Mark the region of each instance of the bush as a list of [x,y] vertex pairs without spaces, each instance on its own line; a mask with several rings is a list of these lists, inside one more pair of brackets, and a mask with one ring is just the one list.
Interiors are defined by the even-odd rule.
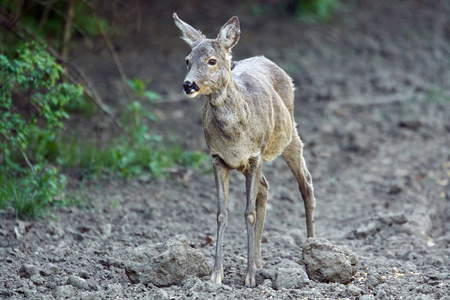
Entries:
[[160,136],[150,134],[149,125],[156,121],[156,117],[145,108],[144,101],[152,102],[161,96],[147,88],[151,80],[143,81],[137,78],[126,82],[133,93],[133,100],[125,106],[123,116],[124,134],[110,141],[104,145],[80,145],[76,143],[64,143],[60,145],[62,155],[59,159],[64,167],[79,168],[83,175],[98,177],[108,177],[112,175],[127,178],[144,176],[145,177],[161,177],[169,174],[170,169],[178,165],[189,167],[206,171],[208,168],[209,156],[199,152],[190,152],[182,151],[178,145],[172,145],[164,144]]
[[2,175],[0,178],[0,182],[2,185],[2,189],[0,193],[0,209],[3,209],[10,205],[14,208],[16,217],[23,219],[35,219],[45,214],[49,208],[57,204],[64,204],[64,198],[65,176],[59,174],[55,167],[44,169],[36,168],[36,175],[27,174],[23,174],[18,178]]
[[[81,97],[83,88],[62,81],[63,69],[46,50],[46,46],[35,43],[29,43],[16,46],[19,39],[5,31],[0,33],[0,51],[9,55],[0,54],[0,186],[0,210],[12,205],[18,218],[35,218],[41,216],[50,208],[57,204],[67,204],[74,199],[64,199],[65,177],[59,172],[70,169],[82,170],[83,175],[107,177],[160,177],[171,173],[176,164],[205,170],[209,156],[199,152],[186,152],[181,150],[179,146],[163,145],[161,137],[150,134],[150,126],[156,119],[154,115],[146,110],[144,101],[153,101],[161,96],[147,88],[151,80],[143,81],[136,79],[126,81],[133,94],[133,99],[125,106],[123,120],[124,132],[103,145],[86,145],[79,141],[71,143],[60,134],[63,127],[63,119],[68,118],[68,112],[90,114],[94,110],[93,102]],[[63,34],[63,24],[69,24],[67,17],[59,16],[55,18],[47,16],[40,10],[47,9],[51,16],[67,6],[65,2],[48,3],[48,1],[26,2],[0,1],[0,8],[15,21],[7,25],[20,36],[26,31],[50,40]],[[95,34],[94,28],[100,29],[104,20],[97,20],[85,10],[91,11],[84,1],[75,5],[74,27],[79,32],[89,35]],[[52,43],[57,46],[57,41],[61,38],[56,38]],[[15,23],[22,25],[14,28]],[[23,34],[29,38],[33,35]]]
[[54,141],[56,130],[63,127],[62,119],[68,116],[64,109],[68,102],[81,96],[82,92],[81,86],[76,86],[60,81],[63,70],[55,61],[42,45],[32,43],[21,46],[17,51],[17,57],[11,59],[0,54],[0,116],[2,121],[0,125],[0,160],[1,184],[5,187],[1,194],[0,205],[4,207],[10,204],[16,209],[16,214],[23,218],[33,218],[42,214],[47,206],[63,193],[65,178],[53,167],[47,167],[50,158],[49,154],[53,153],[53,157],[57,156],[57,148]]

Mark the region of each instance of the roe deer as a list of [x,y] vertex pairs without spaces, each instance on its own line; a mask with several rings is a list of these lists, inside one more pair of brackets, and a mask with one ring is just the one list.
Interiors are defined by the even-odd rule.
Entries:
[[294,90],[291,78],[278,66],[264,57],[254,57],[235,62],[231,60],[231,50],[238,42],[240,35],[240,25],[237,17],[232,17],[221,29],[216,39],[207,39],[202,33],[183,21],[174,12],[173,17],[176,25],[182,32],[182,39],[186,41],[192,49],[186,60],[188,72],[183,85],[184,93],[191,98],[203,95],[206,100],[203,109],[202,121],[206,141],[212,157],[217,193],[218,208],[217,221],[217,240],[214,265],[211,277],[212,282],[221,283],[223,279],[222,250],[224,231],[228,218],[227,202],[229,186],[229,171],[235,169],[243,173],[246,179],[246,199],[245,220],[248,242],[248,258],[245,285],[255,286],[256,269],[262,267],[260,246],[269,186],[262,172],[262,161],[271,161],[281,154],[297,180],[304,203],[306,215],[307,237],[314,237],[314,222],[313,211],[316,205],[311,177],[302,154],[303,144],[297,132],[294,116]]

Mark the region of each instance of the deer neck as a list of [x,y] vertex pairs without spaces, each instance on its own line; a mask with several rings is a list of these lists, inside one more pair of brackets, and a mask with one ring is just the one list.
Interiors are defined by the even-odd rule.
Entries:
[[248,107],[247,103],[244,101],[242,96],[236,88],[236,84],[231,77],[227,84],[226,84],[214,94],[209,95],[206,97],[209,104],[210,104],[211,110],[214,116],[217,120],[221,120],[225,117],[236,122],[246,122]]
[[205,107],[203,118],[204,118],[204,125],[206,131],[213,131],[218,130],[222,136],[226,136],[229,139],[239,138],[244,131],[248,122],[249,112],[249,108],[243,97],[236,88],[236,83],[231,79],[228,83],[223,86],[217,93],[206,96],[207,101]]

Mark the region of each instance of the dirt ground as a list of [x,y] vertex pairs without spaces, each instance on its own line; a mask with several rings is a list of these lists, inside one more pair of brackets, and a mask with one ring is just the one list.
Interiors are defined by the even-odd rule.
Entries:
[[[305,24],[286,16],[259,15],[236,1],[227,6],[201,5],[197,7],[173,1],[156,1],[142,7],[142,28],[140,32],[114,38],[114,43],[129,77],[153,78],[151,88],[163,95],[161,101],[150,109],[159,117],[155,132],[180,143],[184,149],[207,151],[201,126],[202,100],[184,98],[181,91],[185,71],[184,58],[189,52],[172,20],[172,12],[213,38],[223,24],[234,14],[240,16],[242,35],[239,43],[234,49],[234,59],[239,60],[254,55],[264,55],[278,64],[290,74],[296,86],[295,113],[300,134],[305,144],[305,157],[313,177],[317,204],[315,213],[316,235],[338,245],[343,245],[355,252],[359,260],[352,284],[311,282],[302,288],[274,289],[270,280],[259,273],[257,288],[243,287],[246,258],[246,238],[243,214],[245,206],[244,177],[235,171],[231,174],[228,224],[224,244],[224,285],[207,284],[208,278],[188,278],[185,283],[167,287],[131,283],[124,270],[134,249],[139,246],[164,242],[175,235],[185,235],[193,247],[201,251],[212,265],[216,236],[216,201],[213,175],[178,169],[170,179],[102,180],[80,182],[73,178],[68,191],[89,200],[89,208],[59,208],[49,219],[27,222],[16,220],[12,210],[0,211],[0,298],[11,299],[129,299],[261,299],[450,299],[450,3],[446,1],[378,1],[362,0],[345,2],[329,24]],[[265,164],[263,170],[271,186],[262,246],[263,269],[271,271],[287,261],[302,265],[302,245],[307,241],[303,206],[296,182],[283,160]],[[105,47],[98,41],[98,52],[79,50],[73,53],[73,59],[93,81],[111,106],[125,102],[118,73]],[[103,116],[88,131],[101,130],[107,134],[110,122]]]

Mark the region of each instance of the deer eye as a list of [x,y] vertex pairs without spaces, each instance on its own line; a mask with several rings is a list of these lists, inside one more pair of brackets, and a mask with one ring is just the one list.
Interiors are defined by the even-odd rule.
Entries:
[[187,66],[188,64],[189,66],[189,59],[187,59],[185,61]]
[[212,65],[216,65],[217,61],[218,60],[211,58],[213,59],[209,59],[208,62],[208,64],[214,66]]

